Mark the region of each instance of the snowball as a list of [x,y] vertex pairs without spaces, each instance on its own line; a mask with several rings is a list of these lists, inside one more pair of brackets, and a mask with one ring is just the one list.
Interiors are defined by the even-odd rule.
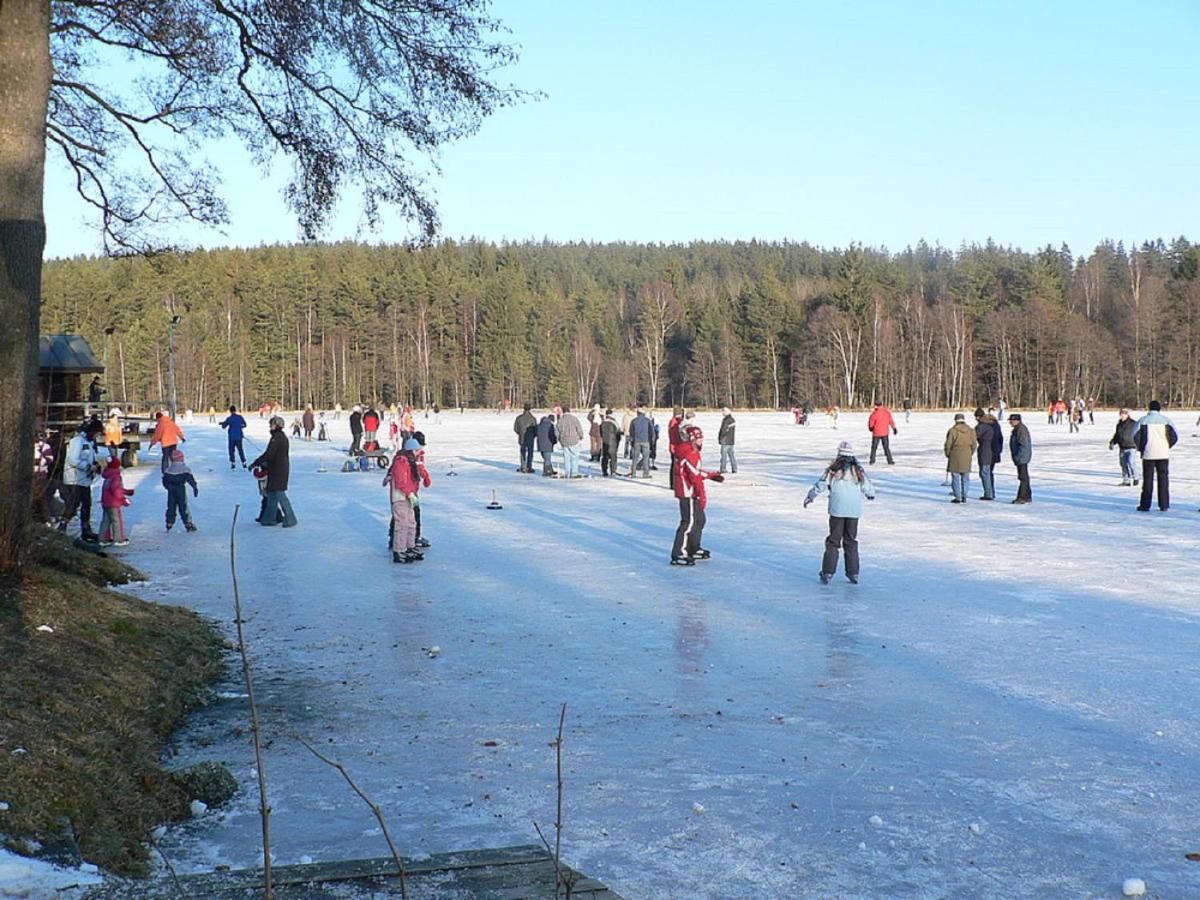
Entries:
[[190,805],[190,811],[192,816],[197,817],[202,815],[208,810],[208,806],[202,800],[194,799]]
[[858,845],[858,849],[861,851],[865,851],[867,848],[867,846],[865,842],[860,842]]
[[883,819],[877,815],[873,815],[868,819],[868,823],[873,827],[878,828],[883,826]]
[[308,855],[302,855],[299,859],[300,864],[308,865],[313,863],[313,858]]
[[972,834],[977,836],[983,834],[983,828],[980,824],[976,822],[969,823],[968,829]]
[[43,633],[53,633],[53,627],[46,625],[39,625],[36,630]]
[[0,802],[0,812],[8,811],[10,808],[10,804],[6,802]]
[[1146,892],[1146,885],[1144,880],[1139,878],[1128,878],[1123,882],[1122,891],[1125,896],[1143,896]]
[[694,812],[698,814],[702,814],[705,812],[705,808],[702,804],[698,802],[694,802],[692,807]]
[[79,865],[78,869],[81,873],[88,874],[96,874],[99,872],[99,868],[95,864],[84,862]]
[[167,830],[165,826],[159,825],[150,833],[155,841],[161,840],[166,834]]

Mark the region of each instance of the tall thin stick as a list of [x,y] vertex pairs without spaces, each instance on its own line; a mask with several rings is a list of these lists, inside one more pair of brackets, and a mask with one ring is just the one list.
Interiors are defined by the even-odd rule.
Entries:
[[[558,900],[560,886],[562,882],[561,865],[561,842],[563,823],[562,819],[563,803],[562,749],[563,743],[563,734],[567,705],[564,701],[561,708],[559,727],[555,744],[556,752],[557,794],[556,819],[555,825],[556,831],[554,858],[556,876],[555,897]],[[568,896],[570,891],[568,886]]]
[[150,841],[152,847],[157,851],[160,857],[167,868],[179,897],[188,897],[187,893],[182,887],[175,869],[157,841],[152,837]]
[[298,734],[292,736],[321,761],[338,770],[357,795],[366,803],[376,817],[397,867],[400,880],[401,891],[403,900],[408,900],[406,874],[402,860],[393,842],[379,806],[372,801],[359,787],[344,767],[339,763],[327,757],[314,748],[311,744]]
[[239,503],[235,508],[231,525],[230,556],[235,609],[235,622],[252,720],[252,731],[257,767],[257,774],[260,796],[260,815],[262,826],[264,870],[264,900],[273,900],[269,819],[270,809],[267,798],[267,787],[259,721],[254,692],[251,668],[243,633],[243,621],[236,567],[236,525],[240,508]]

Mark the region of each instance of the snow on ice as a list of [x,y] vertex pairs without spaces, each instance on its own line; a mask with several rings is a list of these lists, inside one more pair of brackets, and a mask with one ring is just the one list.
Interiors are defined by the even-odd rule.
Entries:
[[[395,843],[407,854],[532,842],[555,821],[555,735],[565,701],[563,856],[626,896],[962,896],[1114,894],[1128,871],[1140,871],[1162,896],[1200,896],[1200,865],[1188,861],[1200,791],[1200,715],[1194,701],[1200,655],[1200,440],[1191,434],[1195,414],[1169,411],[1183,437],[1172,458],[1172,510],[1137,513],[1135,488],[1121,487],[1111,412],[1073,436],[1035,411],[1025,415],[1033,436],[1032,506],[1011,506],[1016,476],[1007,458],[996,468],[999,502],[983,503],[974,475],[968,504],[951,505],[942,447],[952,414],[915,414],[891,442],[897,465],[867,467],[878,493],[861,520],[862,583],[816,581],[827,525],[823,499],[805,511],[800,502],[842,439],[867,458],[865,413],[797,428],[788,414],[738,413],[738,474],[712,486],[703,542],[713,557],[689,569],[667,565],[679,508],[666,488],[665,438],[655,478],[558,480],[520,474],[511,415],[478,412],[423,419],[433,486],[422,492],[423,531],[433,544],[422,563],[394,565],[386,549],[388,509],[381,471],[340,473],[348,423],[329,421],[332,444],[293,442],[290,495],[301,525],[288,531],[254,524],[259,500],[251,476],[228,467],[223,432],[200,420],[186,427],[188,457],[202,490],[191,506],[200,531],[166,533],[154,454],[127,480],[144,482],[127,514],[134,538],[121,554],[152,577],[131,590],[150,599],[187,605],[233,628],[227,545],[234,503],[243,504],[237,533],[240,586],[264,736],[275,855],[282,862],[387,855],[369,811],[337,775],[289,737],[297,731],[343,765],[386,815]],[[170,826],[161,845],[180,871],[255,865],[260,852],[256,783],[247,776],[227,813]],[[195,715],[176,746],[179,765],[215,758],[241,774],[254,769],[248,715],[235,668],[219,701]],[[718,467],[717,414],[700,413],[706,467]],[[888,839],[861,853],[864,823],[886,821]],[[266,445],[267,423],[251,416],[247,450]],[[437,644],[454,649],[427,664]]]

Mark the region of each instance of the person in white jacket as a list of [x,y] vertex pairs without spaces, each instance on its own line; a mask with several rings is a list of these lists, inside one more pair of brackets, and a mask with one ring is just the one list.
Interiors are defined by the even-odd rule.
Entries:
[[1161,511],[1169,510],[1169,466],[1170,448],[1179,440],[1172,421],[1161,413],[1161,404],[1156,399],[1149,403],[1149,412],[1138,421],[1135,437],[1135,442],[1142,457],[1142,489],[1138,511],[1149,511],[1156,478],[1158,483],[1158,506]]
[[67,446],[62,475],[62,490],[65,508],[58,530],[66,531],[67,525],[78,509],[80,520],[80,536],[85,542],[98,543],[98,537],[91,527],[92,482],[100,470],[96,441],[103,432],[103,426],[98,419],[92,419],[83,424]]

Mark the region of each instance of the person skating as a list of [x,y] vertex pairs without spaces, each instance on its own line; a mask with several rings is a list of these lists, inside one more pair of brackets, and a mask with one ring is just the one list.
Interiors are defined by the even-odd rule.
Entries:
[[246,469],[246,459],[243,447],[244,431],[247,425],[246,420],[237,411],[237,407],[232,404],[229,408],[229,415],[220,422],[220,427],[227,430],[228,456],[231,469],[236,469],[235,452],[240,459],[242,467]]
[[723,416],[718,433],[718,441],[720,449],[720,472],[724,474],[727,470],[732,474],[737,474],[737,463],[735,449],[736,421],[728,407],[722,407]]
[[311,442],[313,434],[316,428],[315,412],[312,404],[307,404],[302,416],[302,421],[304,432],[304,438],[306,442]]
[[104,429],[99,420],[93,418],[84,423],[68,443],[63,464],[61,492],[64,496],[65,508],[59,526],[59,531],[65,531],[69,522],[78,510],[80,522],[80,536],[82,540],[91,543],[98,543],[98,537],[91,527],[92,487],[94,478],[101,470],[96,443]]
[[612,409],[608,407],[602,423],[602,442],[601,471],[603,476],[609,477],[617,475],[617,462],[622,432]]
[[267,476],[265,488],[265,506],[260,523],[264,526],[278,525],[281,514],[283,528],[295,527],[298,521],[287,494],[290,471],[289,442],[285,432],[285,422],[281,416],[273,416],[270,420],[270,439],[264,452],[250,464],[252,469],[265,468]]
[[537,437],[537,448],[543,460],[543,476],[552,476],[556,475],[553,465],[553,452],[557,442],[557,432],[555,426],[555,417],[554,413],[547,413],[538,424],[536,433]]
[[674,492],[680,507],[680,522],[677,528],[670,560],[672,565],[693,566],[697,559],[709,559],[712,553],[701,546],[702,533],[706,523],[706,495],[704,481],[709,480],[720,482],[725,479],[721,473],[702,469],[700,464],[703,441],[703,432],[697,425],[686,427],[681,435],[684,439],[677,452]]
[[824,585],[830,582],[838,567],[839,550],[844,551],[844,569],[847,579],[857,585],[860,571],[860,560],[857,537],[858,523],[862,513],[862,497],[874,500],[874,488],[863,468],[856,460],[851,442],[843,441],[837,446],[837,455],[810,489],[802,505],[807,508],[820,494],[828,493],[829,533],[825,540],[825,547],[819,579]]
[[1138,511],[1149,511],[1156,480],[1158,505],[1161,512],[1169,509],[1169,464],[1170,450],[1179,439],[1172,421],[1161,413],[1161,403],[1154,399],[1149,405],[1149,412],[1138,421],[1135,436],[1136,445],[1142,456],[1142,491]]
[[181,519],[187,532],[193,532],[197,530],[190,513],[186,491],[189,485],[192,489],[194,497],[198,497],[198,485],[191,470],[186,464],[183,451],[175,447],[166,470],[162,475],[162,483],[167,492],[167,504],[165,520],[167,532],[173,529],[177,515]]
[[1011,502],[1015,504],[1027,504],[1032,502],[1031,488],[1028,468],[1032,458],[1032,441],[1028,427],[1023,424],[1021,414],[1012,412],[1008,418],[1012,427],[1009,439],[1010,455],[1017,470],[1018,482],[1017,496]]
[[877,448],[882,445],[888,465],[893,465],[894,461],[890,451],[889,432],[893,435],[898,433],[892,413],[882,402],[876,402],[867,424],[872,435],[872,439],[869,463],[874,466],[876,459]]
[[976,408],[974,415],[976,421],[975,432],[978,444],[977,449],[977,459],[983,491],[982,500],[995,501],[994,466],[1002,457],[1004,439],[1000,423],[995,417],[981,408]]
[[157,444],[161,445],[162,451],[161,469],[164,473],[173,455],[173,451],[178,444],[187,441],[178,425],[165,410],[160,410],[155,414],[156,426],[149,444],[149,450]]
[[531,411],[530,403],[525,403],[522,412],[514,421],[513,429],[517,437],[520,457],[520,463],[519,472],[527,474],[533,474],[533,453],[537,438],[538,421]]
[[125,487],[122,475],[122,468],[119,456],[113,455],[102,473],[103,483],[101,494],[102,517],[99,536],[101,545],[108,545],[124,546],[128,544],[123,519],[123,509],[130,504],[129,497],[134,494],[134,489]]
[[361,453],[361,444],[363,432],[362,415],[362,410],[360,406],[356,404],[352,408],[349,418],[349,425],[352,438],[351,444],[349,448],[349,455],[356,456]]
[[558,439],[564,453],[564,477],[569,478],[579,478],[580,445],[584,436],[583,427],[579,420],[570,410],[569,406],[564,406],[562,415],[559,420],[557,429]]
[[647,416],[645,407],[638,407],[636,414],[630,425],[630,434],[634,449],[632,455],[629,476],[633,477],[640,464],[643,478],[650,478],[650,468],[651,464],[650,449],[653,438],[653,421]]
[[[394,563],[410,563],[423,560],[423,555],[416,547],[416,520],[414,510],[422,477],[416,454],[420,449],[420,443],[414,438],[407,438],[401,452],[396,456],[383,481],[384,485],[388,486],[393,525],[392,556]],[[429,484],[427,471],[424,483]]]
[[1131,418],[1129,409],[1123,407],[1119,411],[1119,417],[1113,434],[1108,444],[1108,449],[1112,450],[1116,446],[1119,450],[1119,460],[1122,476],[1121,486],[1139,485],[1139,479],[1136,465],[1137,445],[1136,441],[1137,423]]
[[947,459],[948,470],[951,475],[951,484],[953,496],[952,503],[961,504],[967,501],[970,468],[972,459],[978,446],[978,441],[975,431],[967,425],[963,413],[955,413],[954,424],[948,431],[944,443],[944,452]]
[[909,423],[913,406],[911,399],[906,397],[902,402],[902,407],[904,412],[906,424]]

